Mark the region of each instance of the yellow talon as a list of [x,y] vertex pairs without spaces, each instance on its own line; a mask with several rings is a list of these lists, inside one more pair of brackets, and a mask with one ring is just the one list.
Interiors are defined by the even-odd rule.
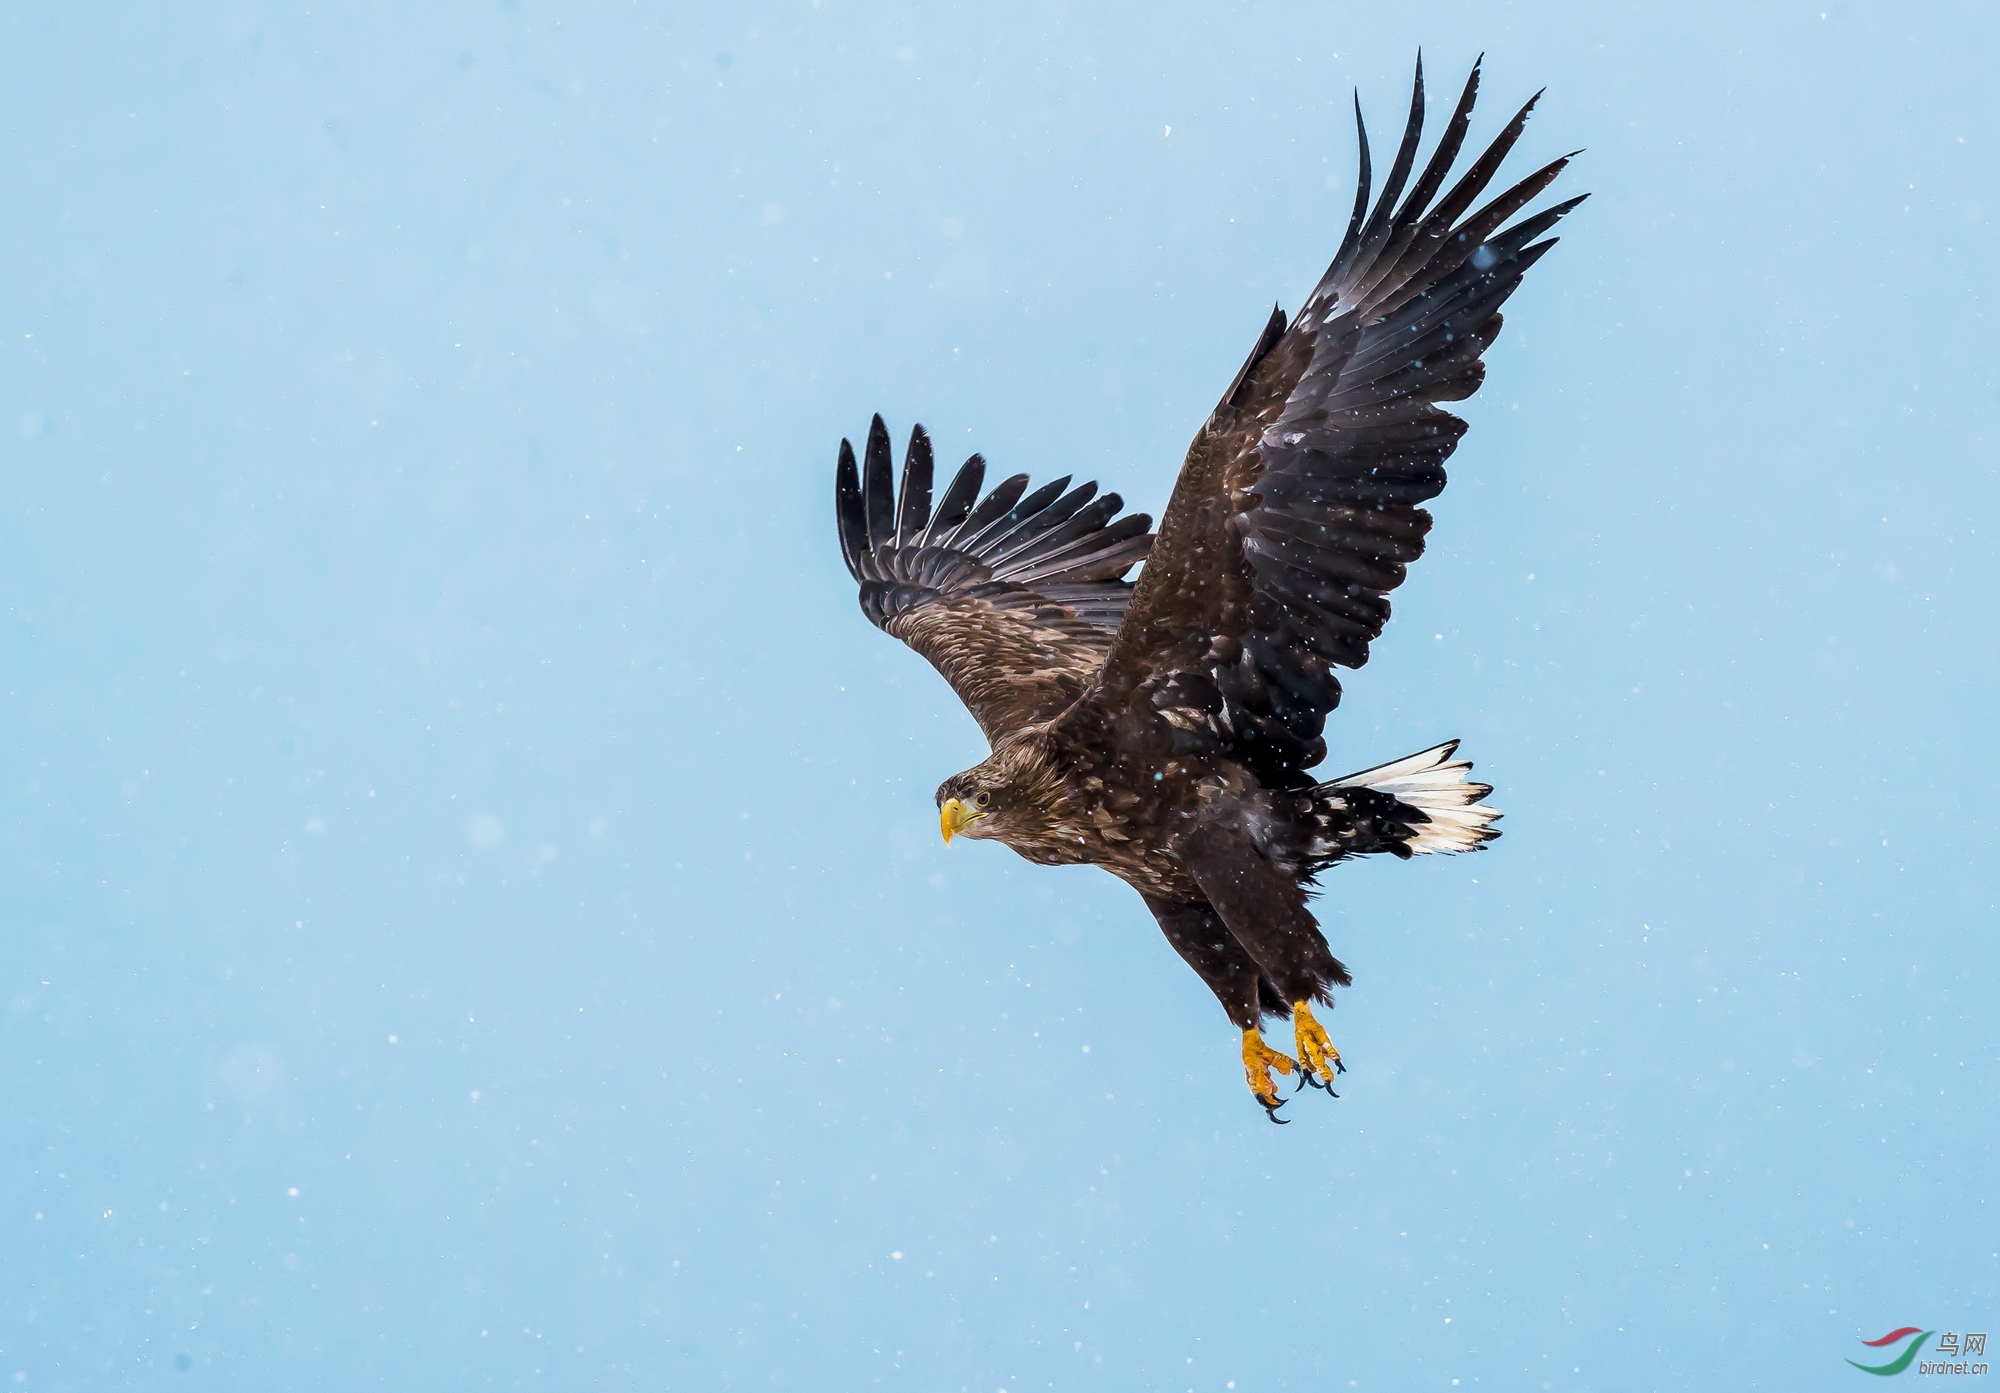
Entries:
[[1293,1016],[1298,1057],[1308,1077],[1316,1077],[1329,1084],[1333,1081],[1337,1069],[1341,1069],[1339,1052],[1333,1047],[1326,1032],[1313,1015],[1308,1002],[1302,1000],[1293,1003]]
[[1244,1031],[1242,1037],[1242,1055],[1248,1086],[1266,1108],[1276,1107],[1280,1101],[1269,1071],[1275,1069],[1280,1075],[1289,1075],[1295,1066],[1294,1060],[1283,1053],[1270,1048],[1262,1039],[1255,1027]]

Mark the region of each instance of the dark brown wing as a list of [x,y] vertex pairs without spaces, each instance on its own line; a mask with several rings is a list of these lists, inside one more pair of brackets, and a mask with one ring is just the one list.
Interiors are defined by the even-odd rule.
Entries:
[[1390,614],[1387,598],[1421,550],[1432,518],[1417,505],[1439,493],[1464,422],[1434,404],[1469,397],[1483,378],[1482,353],[1501,328],[1500,306],[1555,239],[1534,241],[1581,198],[1500,229],[1568,163],[1559,158],[1466,216],[1524,127],[1532,99],[1449,192],[1437,197],[1466,133],[1480,75],[1476,65],[1435,153],[1407,193],[1424,122],[1421,61],[1406,131],[1381,197],[1369,212],[1370,153],[1357,102],[1361,170],[1351,224],[1332,265],[1291,324],[1276,310],[1248,361],[1192,445],[1105,671],[1101,700],[1124,723],[1158,712],[1178,730],[1177,743],[1228,752],[1270,784],[1309,783],[1300,773],[1325,755],[1320,730],[1341,694],[1333,666],[1360,667]]
[[870,620],[929,659],[969,708],[991,742],[1059,712],[1093,686],[1134,588],[1120,578],[1145,557],[1153,539],[1145,513],[1116,518],[1123,501],[1114,493],[1097,498],[1094,482],[1069,490],[1067,476],[1027,494],[1028,475],[1011,476],[980,499],[985,461],[972,455],[932,510],[933,452],[922,426],[914,429],[905,458],[900,500],[893,485],[889,436],[878,414],[870,426],[863,474],[848,440],[840,442],[835,509],[844,558],[860,589],[860,605]]

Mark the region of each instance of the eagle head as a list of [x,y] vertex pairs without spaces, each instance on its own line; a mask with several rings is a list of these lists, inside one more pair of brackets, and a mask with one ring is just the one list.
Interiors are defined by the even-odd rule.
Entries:
[[994,838],[1010,844],[1035,842],[1050,821],[1049,808],[1059,790],[1060,778],[1052,752],[1041,739],[1032,737],[1004,744],[983,762],[946,780],[936,792],[942,834],[947,844],[956,834],[976,838]]

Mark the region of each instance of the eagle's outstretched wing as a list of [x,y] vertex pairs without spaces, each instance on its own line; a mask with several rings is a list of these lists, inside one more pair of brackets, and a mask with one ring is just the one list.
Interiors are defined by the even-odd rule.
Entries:
[[870,620],[929,659],[966,704],[992,743],[1021,727],[1054,716],[1093,686],[1133,590],[1122,576],[1145,557],[1153,539],[1145,513],[1116,518],[1123,501],[1114,492],[1097,499],[1094,482],[1069,491],[1067,476],[1027,494],[1028,475],[1014,475],[980,498],[986,464],[976,453],[965,463],[932,510],[933,451],[920,424],[908,444],[899,499],[893,482],[889,436],[879,415],[872,420],[861,472],[849,441],[840,442],[835,507],[844,559],[860,588],[860,605]]
[[1559,158],[1466,216],[1516,141],[1535,102],[1531,100],[1454,186],[1433,204],[1465,137],[1480,75],[1477,65],[1433,155],[1399,205],[1424,126],[1421,61],[1406,131],[1381,196],[1369,210],[1370,147],[1355,104],[1360,147],[1358,189],[1350,226],[1333,263],[1292,322],[1276,310],[1244,367],[1193,443],[1106,667],[1100,697],[1116,720],[1157,712],[1180,732],[1176,742],[1228,752],[1269,784],[1294,785],[1326,752],[1320,730],[1341,694],[1332,666],[1360,667],[1390,614],[1387,598],[1422,548],[1432,518],[1417,505],[1439,493],[1464,422],[1434,404],[1468,397],[1483,380],[1482,354],[1501,328],[1500,306],[1555,239],[1534,240],[1582,199],[1574,199],[1502,229],[1568,162]]

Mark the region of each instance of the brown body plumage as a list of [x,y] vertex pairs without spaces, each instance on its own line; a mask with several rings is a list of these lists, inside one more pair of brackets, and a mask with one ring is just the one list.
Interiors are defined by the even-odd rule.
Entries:
[[[843,440],[836,489],[842,548],[868,618],[930,659],[971,709],[994,752],[937,790],[944,834],[998,839],[1038,864],[1097,864],[1133,886],[1242,1031],[1246,1074],[1267,1109],[1277,1105],[1267,1070],[1292,1067],[1256,1035],[1261,1015],[1293,1015],[1305,1076],[1328,1085],[1339,1062],[1309,1008],[1349,981],[1306,905],[1316,875],[1354,855],[1476,849],[1498,833],[1454,741],[1342,779],[1319,783],[1307,772],[1325,756],[1322,724],[1341,696],[1335,666],[1361,667],[1390,613],[1387,596],[1422,549],[1432,519],[1418,505],[1439,492],[1464,423],[1436,405],[1470,396],[1483,378],[1482,353],[1501,329],[1499,307],[1555,239],[1534,240],[1581,199],[1505,226],[1567,163],[1557,159],[1468,215],[1520,133],[1532,100],[1452,188],[1439,195],[1469,125],[1477,67],[1433,155],[1408,191],[1424,117],[1421,64],[1408,124],[1380,200],[1369,210],[1370,160],[1364,130],[1353,219],[1334,261],[1295,319],[1275,310],[1244,366],[1192,444],[1156,538],[1143,514],[1117,518],[1120,499],[1060,480],[1031,494],[1018,474],[980,498],[985,463],[973,455],[932,509],[932,447],[918,426],[895,489],[887,430],[874,419],[862,469]],[[1143,559],[1136,586],[1122,578]]]

